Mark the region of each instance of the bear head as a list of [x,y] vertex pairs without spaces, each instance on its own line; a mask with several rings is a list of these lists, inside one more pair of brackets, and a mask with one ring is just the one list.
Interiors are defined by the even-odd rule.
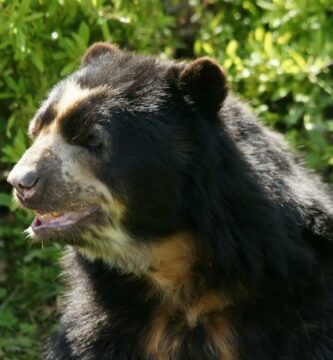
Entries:
[[100,257],[127,270],[141,271],[151,265],[146,255],[148,244],[180,232],[187,232],[195,222],[191,217],[188,207],[199,206],[192,184],[200,179],[194,177],[196,171],[194,164],[204,147],[212,146],[220,125],[217,115],[228,93],[225,74],[214,60],[207,58],[200,58],[189,63],[177,63],[123,51],[108,43],[96,43],[89,48],[83,57],[80,69],[56,85],[50,92],[28,127],[32,144],[10,173],[8,180],[15,188],[15,197],[22,206],[34,210],[37,215],[27,232],[33,239],[45,241],[60,241],[77,246],[90,257]]

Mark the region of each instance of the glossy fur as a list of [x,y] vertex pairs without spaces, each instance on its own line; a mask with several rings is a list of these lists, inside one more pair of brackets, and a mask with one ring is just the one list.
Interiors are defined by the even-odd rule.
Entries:
[[[102,43],[88,50],[80,69],[55,88],[34,119],[30,131],[36,140],[46,133],[56,133],[79,154],[74,160],[89,167],[90,175],[106,188],[113,200],[113,215],[90,220],[89,236],[78,228],[65,242],[76,245],[67,249],[63,264],[67,285],[59,331],[53,338],[46,353],[46,360],[202,360],[333,360],[333,211],[332,198],[327,187],[317,177],[304,168],[279,135],[264,127],[234,95],[228,93],[225,75],[214,61],[204,58],[188,64],[167,62],[126,52]],[[79,85],[77,101],[72,100],[61,95],[69,81]],[[96,145],[88,151],[83,150],[96,132],[103,139],[103,148]],[[67,200],[60,182],[57,186],[56,203]],[[98,232],[99,224],[104,217],[110,217],[108,225]],[[52,208],[52,203],[45,199],[45,206]]]

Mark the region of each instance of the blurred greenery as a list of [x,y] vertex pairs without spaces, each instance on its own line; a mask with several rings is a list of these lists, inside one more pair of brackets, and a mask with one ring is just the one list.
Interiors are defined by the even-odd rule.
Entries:
[[35,245],[29,246],[22,232],[31,219],[31,214],[17,210],[11,201],[10,189],[5,180],[8,170],[23,153],[28,144],[25,133],[28,122],[50,87],[77,67],[87,46],[95,41],[105,40],[117,43],[120,47],[167,58],[188,58],[205,55],[217,58],[227,71],[232,89],[251,105],[264,122],[284,133],[287,139],[302,153],[307,164],[320,172],[327,181],[333,181],[333,0],[163,0],[113,0],[0,0],[0,170],[0,359],[39,359],[43,344],[54,327],[57,295],[60,291],[58,260],[61,251],[57,245],[43,249]]

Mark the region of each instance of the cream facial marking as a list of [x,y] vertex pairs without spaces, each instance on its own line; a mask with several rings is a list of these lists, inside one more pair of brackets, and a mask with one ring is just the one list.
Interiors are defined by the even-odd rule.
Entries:
[[88,246],[79,248],[79,251],[90,260],[102,259],[103,262],[111,267],[115,267],[125,273],[129,273],[141,276],[149,269],[150,264],[149,249],[144,244],[138,244],[124,231],[120,225],[116,224],[111,224],[96,228],[81,234]]
[[[62,91],[60,86],[55,87],[49,94],[48,98],[43,103],[30,123],[28,130],[28,135],[33,139],[39,131],[42,124],[40,123],[45,114],[52,108],[52,113],[46,115],[52,115],[52,119],[48,119],[46,128],[51,123],[51,127],[57,127],[59,118],[75,107],[76,104],[90,96],[105,92],[109,90],[107,86],[100,86],[93,88],[84,88],[73,79],[65,81]],[[55,131],[52,128],[50,132]]]
[[[36,218],[33,224],[28,230],[28,234],[33,238],[40,231],[51,229],[55,230],[69,227],[103,206],[114,207],[115,214],[121,212],[121,208],[119,204],[117,205],[112,195],[106,186],[97,179],[87,165],[84,151],[77,147],[66,143],[62,136],[55,132],[56,128],[52,125],[47,131],[42,131],[33,144],[26,152],[16,166],[23,166],[28,165],[33,168],[38,167],[39,163],[47,164],[49,159],[50,164],[47,166],[57,166],[59,172],[58,174],[57,185],[61,188],[59,194],[63,193],[64,201],[64,207],[55,209],[49,212],[36,212]],[[50,188],[50,197],[60,195],[52,194],[52,188]]]
[[100,182],[89,170],[85,162],[82,164],[81,155],[82,150],[79,148],[66,143],[60,134],[55,133],[55,128],[51,127],[50,132],[40,134],[32,146],[28,149],[26,154],[22,158],[23,162],[28,156],[33,163],[35,163],[48,156],[44,154],[51,153],[55,154],[61,163],[61,177],[65,184],[70,183],[76,184],[80,187],[86,189],[92,189],[101,196],[108,202],[112,202],[113,198],[107,187]]
[[28,131],[28,135],[31,139],[35,138],[40,129],[39,130],[41,119],[51,106],[54,114],[53,119],[49,119],[51,123],[56,117],[56,111],[53,106],[57,101],[57,99],[59,91],[59,86],[55,86],[49,93],[47,97],[43,102],[33,118],[30,122],[29,124]]
[[[151,262],[151,258],[147,247],[136,244],[134,240],[130,238],[122,228],[121,221],[126,211],[126,206],[120,201],[113,197],[108,188],[95,177],[89,169],[80,148],[66,143],[62,136],[58,134],[56,124],[52,124],[48,130],[40,133],[30,151],[34,150],[37,160],[42,152],[48,151],[56,154],[61,162],[61,177],[64,185],[71,184],[69,187],[75,194],[80,193],[82,197],[95,198],[96,202],[102,209],[109,221],[105,224],[98,226],[96,225],[90,229],[85,231],[80,235],[87,246],[80,246],[79,251],[86,257],[92,260],[101,259],[107,264],[111,266],[116,266],[124,272],[140,273],[141,274],[147,271]],[[66,205],[71,206],[71,198],[69,195]],[[29,230],[30,234],[33,235],[33,231]],[[75,195],[72,200],[77,200]]]
[[83,88],[77,83],[73,80],[69,80],[66,84],[62,94],[59,100],[55,106],[57,113],[57,117],[59,117],[75,106],[75,104],[88,97],[104,91],[107,89],[105,86],[101,86],[93,88]]

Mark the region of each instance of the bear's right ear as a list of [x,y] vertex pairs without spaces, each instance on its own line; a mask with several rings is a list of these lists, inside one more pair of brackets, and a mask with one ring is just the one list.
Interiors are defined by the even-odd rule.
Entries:
[[89,47],[83,56],[81,62],[81,66],[84,66],[89,64],[94,60],[95,60],[103,55],[108,54],[113,54],[120,51],[118,47],[116,45],[105,42],[97,42],[95,43]]
[[203,57],[188,63],[180,73],[179,78],[179,86],[182,92],[191,99],[191,100],[197,108],[206,112],[217,112],[222,105],[228,93],[228,87],[225,73],[216,61],[207,57]]

